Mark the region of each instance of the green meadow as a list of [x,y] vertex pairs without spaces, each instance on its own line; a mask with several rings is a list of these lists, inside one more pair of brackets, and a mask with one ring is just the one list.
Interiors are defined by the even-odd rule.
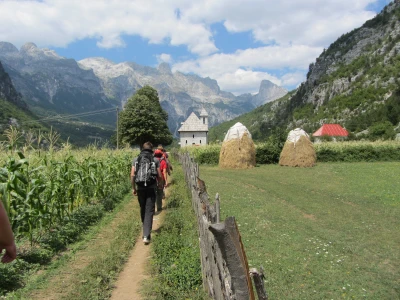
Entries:
[[400,162],[375,162],[373,163],[320,163],[314,168],[295,168],[266,165],[247,170],[222,170],[215,166],[200,166],[200,176],[206,183],[208,192],[211,198],[218,192],[221,198],[221,218],[235,216],[239,226],[250,267],[265,267],[265,285],[271,299],[399,299],[400,295]]

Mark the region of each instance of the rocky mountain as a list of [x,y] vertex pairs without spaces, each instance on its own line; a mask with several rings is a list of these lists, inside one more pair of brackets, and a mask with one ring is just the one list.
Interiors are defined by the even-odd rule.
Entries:
[[[22,99],[22,95],[16,91],[9,76],[5,71],[0,61],[0,104],[1,108],[0,113],[0,134],[11,125],[16,126],[22,127],[22,129],[29,127],[24,124],[29,122],[29,123],[33,128],[37,128],[44,129],[37,121],[37,117],[32,114],[29,110],[27,105]],[[4,137],[0,135],[0,140],[4,140]]]
[[255,106],[259,106],[280,98],[286,95],[289,92],[284,88],[276,85],[271,82],[271,81],[267,80],[263,80],[261,83],[260,87],[259,92],[258,94],[254,95],[254,102]]
[[266,132],[259,137],[264,138],[275,128],[284,128],[288,130],[300,127],[311,133],[324,123],[338,123],[344,126],[355,135],[381,134],[382,138],[393,137],[400,127],[400,0],[395,0],[385,7],[382,12],[372,19],[367,21],[363,26],[341,36],[310,65],[306,80],[296,91],[276,101],[269,103],[238,119],[245,118],[244,124],[249,126],[250,131]]
[[67,59],[59,56],[54,51],[47,49],[41,49],[32,43],[28,43],[22,46],[20,50],[10,43],[4,42],[0,42],[0,61],[2,61],[5,69],[9,74],[16,89],[22,94],[24,99],[33,111],[42,115],[47,115],[49,111],[60,114],[68,114],[114,107],[117,103],[105,95],[102,89],[100,80],[94,74],[91,70],[85,70],[80,68],[76,61],[72,59]]
[[18,93],[15,89],[9,76],[5,71],[0,61],[0,99],[3,99],[8,101],[12,103],[21,108],[25,108],[27,107],[26,103],[22,100],[22,95]]
[[183,121],[194,111],[199,112],[204,105],[210,116],[209,122],[211,126],[215,125],[223,121],[228,120],[255,107],[260,103],[266,102],[278,98],[283,94],[288,92],[284,89],[279,87],[268,81],[263,81],[260,88],[260,93],[255,96],[247,95],[236,97],[232,93],[221,91],[216,80],[209,78],[202,78],[196,75],[188,74],[184,74],[180,72],[172,72],[169,64],[165,63],[160,64],[157,69],[152,67],[142,66],[132,62],[114,63],[103,58],[88,58],[78,62],[81,67],[88,70],[93,70],[97,77],[101,79],[104,90],[109,97],[118,99],[123,103],[139,88],[145,85],[149,85],[157,89],[159,94],[162,107],[168,112],[169,116],[168,124],[174,135],[178,135],[177,131]]
[[[53,50],[38,48],[34,43],[27,43],[19,50],[12,44],[5,42],[0,42],[0,57],[16,88],[21,94],[33,111],[40,115],[46,115],[50,113],[67,114],[98,110],[123,105],[134,92],[145,85],[152,85],[159,93],[161,105],[169,114],[168,124],[172,132],[176,135],[181,122],[193,111],[199,112],[202,107],[206,108],[210,117],[210,126],[233,118],[252,109],[262,103],[275,99],[281,95],[285,90],[265,81],[261,85],[259,94],[238,96],[220,90],[217,81],[210,78],[202,78],[196,75],[171,72],[170,66],[164,62],[156,68],[142,66],[133,62],[115,63],[104,58],[88,58],[78,62],[60,56]],[[111,124],[115,124],[115,114],[98,116],[94,121]]]

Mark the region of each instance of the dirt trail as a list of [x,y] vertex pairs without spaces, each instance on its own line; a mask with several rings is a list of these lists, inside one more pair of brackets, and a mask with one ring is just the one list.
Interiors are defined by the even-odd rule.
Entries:
[[44,299],[49,300],[60,299],[72,291],[76,285],[81,284],[78,280],[80,271],[89,265],[94,258],[100,255],[102,250],[113,237],[115,233],[114,230],[127,219],[133,220],[131,219],[138,214],[137,201],[133,199],[124,205],[122,210],[118,212],[115,216],[99,233],[94,236],[92,240],[81,249],[77,251],[67,264],[52,276],[48,279],[48,283],[44,288],[30,291],[28,299]]
[[[111,300],[131,300],[133,299],[138,300],[143,299],[139,292],[142,280],[149,278],[148,270],[147,266],[150,258],[150,249],[151,243],[148,245],[144,245],[141,235],[143,235],[141,231],[134,248],[131,253],[130,257],[125,266],[124,270],[120,274],[119,278],[115,284],[115,288],[112,293]],[[162,222],[165,213],[165,209],[159,214],[154,216],[153,221],[153,231],[158,230]]]

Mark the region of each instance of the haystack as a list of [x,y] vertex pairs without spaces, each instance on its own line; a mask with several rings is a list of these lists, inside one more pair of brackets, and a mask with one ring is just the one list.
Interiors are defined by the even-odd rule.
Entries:
[[290,132],[280,155],[279,163],[281,166],[304,167],[311,167],[315,165],[316,161],[316,153],[313,145],[309,138],[308,134],[303,130],[298,128]]
[[226,169],[242,169],[251,168],[256,165],[255,153],[255,146],[250,133],[244,125],[240,123],[236,123],[235,125],[230,128],[226,135],[220,151],[219,166]]

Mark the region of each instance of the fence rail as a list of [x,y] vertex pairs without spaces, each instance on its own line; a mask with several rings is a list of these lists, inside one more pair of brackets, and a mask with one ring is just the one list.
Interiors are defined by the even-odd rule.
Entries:
[[249,270],[248,264],[246,256],[239,231],[234,217],[229,217],[223,221],[220,220],[220,199],[218,193],[213,204],[210,203],[206,188],[205,182],[199,178],[199,166],[189,155],[189,153],[176,153],[177,158],[181,163],[184,171],[186,183],[192,194],[192,205],[197,217],[201,258],[203,286],[209,296],[215,299],[234,299],[238,300],[247,299],[255,299],[251,278],[253,278],[257,294],[259,299],[269,299],[264,287],[262,268],[260,273],[255,269]]

